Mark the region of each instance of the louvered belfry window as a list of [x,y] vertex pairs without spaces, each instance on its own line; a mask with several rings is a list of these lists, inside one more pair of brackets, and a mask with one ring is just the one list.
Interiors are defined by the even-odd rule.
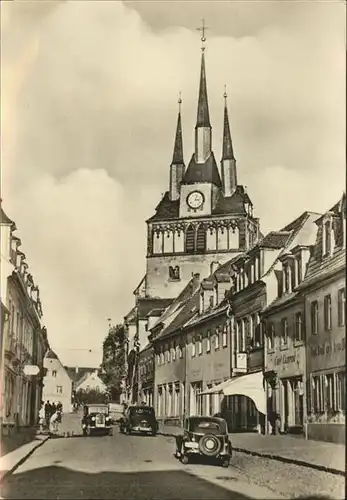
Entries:
[[194,253],[195,247],[195,231],[192,225],[187,228],[186,234],[185,245],[185,251],[188,253]]
[[206,249],[206,231],[204,227],[203,226],[199,226],[197,232],[197,252],[204,252]]

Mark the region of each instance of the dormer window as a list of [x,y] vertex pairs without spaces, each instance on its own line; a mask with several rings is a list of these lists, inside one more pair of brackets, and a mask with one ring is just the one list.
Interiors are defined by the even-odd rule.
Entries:
[[204,293],[202,293],[204,292],[200,293],[200,313],[201,315],[204,311]]
[[333,233],[332,222],[332,218],[329,214],[323,219],[322,250],[322,256],[325,257],[331,256],[333,250],[332,231]]
[[215,296],[211,295],[209,297],[209,307],[212,308],[214,307],[214,297]]

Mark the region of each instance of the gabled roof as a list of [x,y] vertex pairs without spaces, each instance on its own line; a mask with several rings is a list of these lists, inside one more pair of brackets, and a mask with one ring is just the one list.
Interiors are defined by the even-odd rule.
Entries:
[[167,220],[174,219],[179,217],[179,206],[180,202],[178,198],[178,200],[170,200],[169,196],[169,192],[165,192],[163,197],[155,209],[156,213],[152,217],[147,220],[147,222],[158,220]]
[[196,161],[195,154],[193,154],[190,161],[182,182],[183,184],[206,183],[210,183],[214,184],[218,187],[222,187],[222,185],[218,169],[213,151],[211,153],[207,160],[203,163],[199,163]]
[[1,207],[0,214],[0,223],[5,224],[9,224],[15,227],[15,223],[8,217],[2,208]]
[[130,323],[136,319],[136,306],[134,306],[127,314],[124,318],[125,322]]
[[161,338],[165,333],[166,329],[173,323],[177,316],[181,313],[187,302],[192,296],[199,288],[200,284],[199,275],[195,275],[186,286],[180,293],[154,325],[151,330],[153,330],[161,325],[163,328],[157,338]]
[[164,309],[168,307],[173,301],[174,299],[151,298],[140,298],[137,305],[137,313],[139,318],[144,319],[146,318],[148,314],[151,310],[159,308]]
[[[90,372],[85,372],[82,376],[82,377],[77,380],[74,384],[74,385],[77,390],[79,386],[84,382],[92,375],[95,373],[95,370]],[[100,378],[99,373],[97,374],[98,378]],[[104,382],[100,379],[103,384]]]
[[68,375],[75,385],[80,383],[80,380],[86,375],[88,376],[89,374],[94,373],[97,368],[87,367],[78,367],[78,371],[76,374],[76,367],[70,367],[64,366],[65,370],[66,370]]
[[45,356],[46,359],[55,359],[59,360],[59,359],[55,352],[51,349],[49,349]]
[[266,235],[263,239],[259,241],[258,246],[262,248],[268,248],[279,249],[283,247],[286,243],[291,235],[291,231],[272,231]]
[[163,339],[169,336],[176,331],[185,326],[188,321],[198,314],[199,308],[199,303],[200,299],[198,291],[195,292],[180,308],[177,314],[173,318],[171,322],[162,330],[157,338]]

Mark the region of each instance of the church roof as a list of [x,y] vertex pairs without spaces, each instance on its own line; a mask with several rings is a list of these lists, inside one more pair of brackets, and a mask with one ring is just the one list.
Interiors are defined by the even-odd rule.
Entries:
[[176,134],[175,139],[172,164],[184,164],[183,153],[183,144],[182,133],[181,118],[181,114],[179,111],[178,116]]
[[[229,120],[227,106],[225,101],[224,114],[224,122],[223,139],[222,158],[223,160],[230,159],[235,159],[231,137]],[[225,96],[226,98],[226,93]]]
[[2,208],[1,207],[0,216],[0,222],[3,224],[9,224],[15,226],[15,224],[6,214]]
[[206,76],[205,63],[205,59],[204,52],[202,52],[201,65],[200,80],[199,95],[197,115],[197,120],[196,127],[211,127],[210,122],[208,102],[207,91]]
[[197,163],[194,154],[193,154],[183,179],[183,184],[189,184],[193,183],[200,182],[212,183],[219,187],[222,187],[222,184],[219,173],[215,158],[212,151],[209,157],[204,163]]
[[[239,185],[231,197],[224,197],[222,193],[221,193],[216,206],[212,212],[212,215],[237,214],[245,214],[244,202],[251,203],[250,199],[243,186]],[[169,220],[179,218],[179,200],[171,201],[169,198],[169,194],[167,191],[157,206],[155,215],[148,219],[148,222],[159,220]]]

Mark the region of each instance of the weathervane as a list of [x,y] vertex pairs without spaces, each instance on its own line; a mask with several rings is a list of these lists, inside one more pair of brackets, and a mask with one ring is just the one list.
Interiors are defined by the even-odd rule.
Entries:
[[[201,40],[202,44],[203,44],[206,42],[205,31],[209,28],[205,26],[205,22],[203,18],[202,21],[202,26],[196,29],[201,32]],[[204,45],[202,45],[202,46],[201,50],[204,51],[205,49]]]

